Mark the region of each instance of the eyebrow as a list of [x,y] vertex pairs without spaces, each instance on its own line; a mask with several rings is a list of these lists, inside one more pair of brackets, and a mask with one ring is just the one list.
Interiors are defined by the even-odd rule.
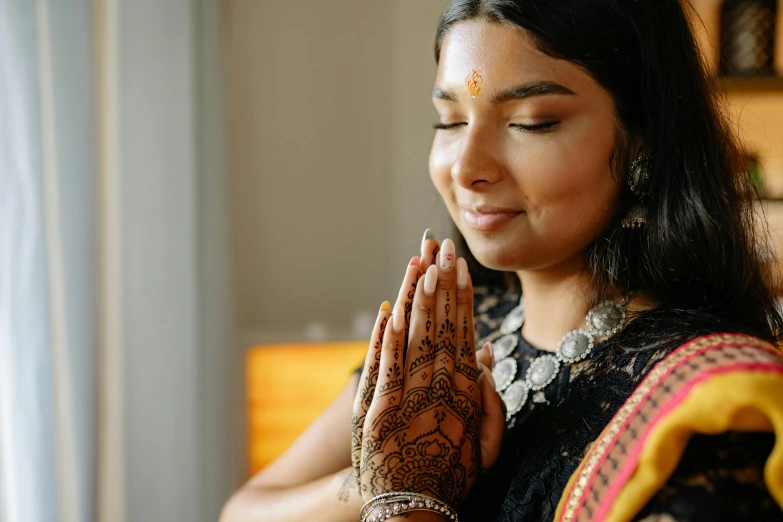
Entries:
[[[492,103],[496,104],[512,100],[520,100],[534,96],[549,95],[575,95],[575,93],[566,87],[554,82],[545,81],[519,85],[498,92],[492,99]],[[455,102],[457,101],[457,97],[454,93],[438,87],[434,87],[431,92],[432,98]]]

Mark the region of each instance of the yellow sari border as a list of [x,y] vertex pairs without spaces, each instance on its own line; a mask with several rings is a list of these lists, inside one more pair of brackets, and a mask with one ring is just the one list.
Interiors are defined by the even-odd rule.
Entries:
[[678,348],[655,366],[605,428],[571,478],[558,506],[556,521],[597,520],[630,520],[666,481],[676,465],[692,433],[719,433],[730,430],[777,431],[778,441],[765,469],[765,479],[776,500],[783,505],[783,378],[783,358],[779,349],[764,341],[747,335],[715,334],[693,340]]

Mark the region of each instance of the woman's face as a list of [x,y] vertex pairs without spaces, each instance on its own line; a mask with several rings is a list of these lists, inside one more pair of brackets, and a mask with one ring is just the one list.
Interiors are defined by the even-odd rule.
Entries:
[[583,252],[610,220],[621,183],[610,174],[610,159],[615,141],[617,122],[611,95],[576,64],[548,56],[537,49],[534,42],[523,30],[497,23],[466,21],[451,27],[443,43],[432,100],[441,118],[430,155],[430,176],[474,255],[486,267],[508,271],[554,269],[583,265]]

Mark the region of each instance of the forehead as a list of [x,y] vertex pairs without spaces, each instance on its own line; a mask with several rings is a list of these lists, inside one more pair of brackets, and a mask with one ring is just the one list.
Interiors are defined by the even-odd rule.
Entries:
[[451,91],[463,86],[474,70],[482,75],[485,90],[491,91],[511,85],[532,81],[552,81],[564,84],[575,91],[581,87],[585,88],[593,80],[578,66],[568,61],[554,58],[539,50],[533,37],[523,29],[512,25],[493,22],[471,20],[458,23],[450,28],[442,44],[436,81],[437,86]]

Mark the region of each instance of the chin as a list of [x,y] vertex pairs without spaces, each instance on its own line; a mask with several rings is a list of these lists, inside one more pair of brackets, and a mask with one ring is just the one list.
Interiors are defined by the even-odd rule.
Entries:
[[583,270],[585,266],[585,250],[587,246],[578,245],[571,249],[561,248],[553,248],[551,242],[539,237],[537,241],[526,240],[517,236],[516,238],[491,239],[486,237],[464,237],[473,256],[480,264],[489,269],[506,272],[537,271],[557,267],[559,271],[565,269],[579,271]]
[[515,271],[525,269],[525,260],[520,258],[520,242],[510,241],[495,241],[486,237],[476,238],[469,231],[467,235],[462,232],[470,251],[476,260],[482,265],[489,269],[501,271]]

